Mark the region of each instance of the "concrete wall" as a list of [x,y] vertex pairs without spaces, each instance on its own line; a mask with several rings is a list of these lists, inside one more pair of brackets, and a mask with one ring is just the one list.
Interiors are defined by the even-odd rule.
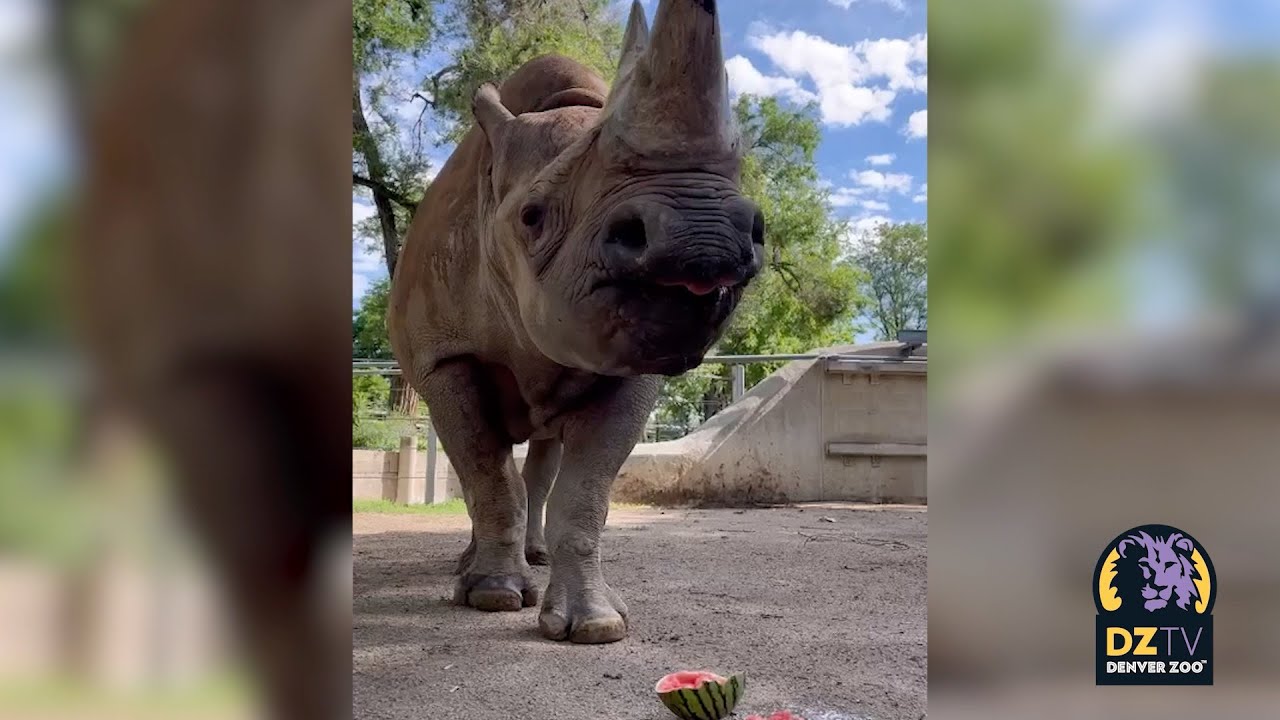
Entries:
[[925,502],[927,496],[925,451],[927,438],[926,375],[915,373],[881,372],[843,372],[836,367],[828,369],[823,378],[822,435],[824,440],[820,499],[847,499],[880,502]]
[[793,361],[764,380],[743,397],[682,440],[638,446],[634,454],[648,455],[650,463],[631,462],[625,466],[613,495],[618,499],[639,502],[737,504],[833,500],[923,503],[927,501],[925,444],[927,432],[925,350],[913,352],[910,363],[876,362],[900,358],[904,347],[897,342],[829,348],[818,352],[870,360],[864,363],[828,359]]
[[397,488],[398,452],[362,449],[354,449],[352,465],[353,473],[353,500],[395,500]]
[[384,500],[403,503],[443,502],[448,499],[462,497],[457,475],[441,450],[437,452],[434,478],[429,483],[427,452],[411,448],[416,457],[406,465],[401,463],[401,451],[353,449],[353,500]]
[[[904,363],[900,342],[823,349],[816,351],[846,358],[793,361],[766,378],[743,397],[684,438],[675,441],[638,444],[624,464],[612,492],[615,501],[660,504],[743,504],[832,500],[921,503],[927,500],[925,451],[927,430],[925,352],[920,347]],[[356,472],[354,497],[397,500],[399,458],[396,452],[357,450],[353,462]],[[425,493],[429,501],[461,496],[457,474],[440,453],[434,492]],[[413,473],[425,474],[426,462],[419,452]],[[514,452],[518,468],[522,466],[526,447],[518,446]]]

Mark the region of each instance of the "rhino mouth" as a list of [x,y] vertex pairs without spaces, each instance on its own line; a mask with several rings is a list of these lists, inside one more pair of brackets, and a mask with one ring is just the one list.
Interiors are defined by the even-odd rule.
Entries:
[[603,281],[597,288],[611,291],[624,310],[624,315],[629,317],[638,316],[651,322],[660,322],[667,320],[675,324],[688,325],[692,320],[715,318],[717,323],[723,320],[736,303],[746,285],[746,281],[733,285],[724,285],[706,289],[691,283],[661,282],[646,278],[636,279],[629,278]]
[[642,372],[672,376],[681,374],[700,364],[707,351],[719,336],[746,286],[746,282],[731,286],[722,286],[709,291],[697,292],[681,284],[660,283],[648,278],[629,278],[606,281],[597,287],[614,307],[636,358],[628,364]]

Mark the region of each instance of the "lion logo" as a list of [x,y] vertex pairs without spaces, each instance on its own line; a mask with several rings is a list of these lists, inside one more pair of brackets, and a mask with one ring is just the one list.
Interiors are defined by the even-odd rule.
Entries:
[[1113,542],[1109,552],[1105,554],[1098,573],[1098,597],[1101,610],[1112,613],[1122,608],[1131,611],[1140,608],[1150,613],[1167,611],[1201,614],[1208,612],[1212,589],[1212,573],[1196,542],[1183,532],[1167,526],[1142,526],[1123,534]]

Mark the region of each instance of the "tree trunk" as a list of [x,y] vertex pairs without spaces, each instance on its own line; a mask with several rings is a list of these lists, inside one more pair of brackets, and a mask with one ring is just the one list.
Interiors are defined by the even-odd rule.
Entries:
[[[387,170],[379,149],[364,115],[359,74],[353,74],[353,146],[364,158],[369,179],[377,186],[369,188],[373,197],[382,235],[384,255],[389,277],[393,278],[401,245],[401,239],[394,212],[393,201],[386,191],[387,185]],[[400,375],[391,377],[391,390],[388,410],[393,413],[416,417],[419,401],[417,394]]]
[[419,397],[402,375],[392,375],[391,380],[390,403],[390,411],[397,414],[415,417],[418,411]]
[[[385,187],[387,179],[387,170],[376,141],[372,135],[363,111],[360,79],[357,71],[353,76],[353,146],[364,158],[369,179]],[[385,192],[377,187],[371,189],[382,235],[384,255],[389,277],[393,278],[401,243],[392,200]]]

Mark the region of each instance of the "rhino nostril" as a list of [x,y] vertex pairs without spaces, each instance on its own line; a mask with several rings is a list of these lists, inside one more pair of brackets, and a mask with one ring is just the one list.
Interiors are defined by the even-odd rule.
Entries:
[[765,223],[763,213],[758,208],[755,212],[753,219],[751,233],[752,242],[757,245],[764,245],[764,237]]
[[643,220],[639,218],[633,217],[617,221],[610,227],[606,237],[608,243],[613,243],[632,251],[638,252],[643,250],[646,246],[647,242],[645,226]]

